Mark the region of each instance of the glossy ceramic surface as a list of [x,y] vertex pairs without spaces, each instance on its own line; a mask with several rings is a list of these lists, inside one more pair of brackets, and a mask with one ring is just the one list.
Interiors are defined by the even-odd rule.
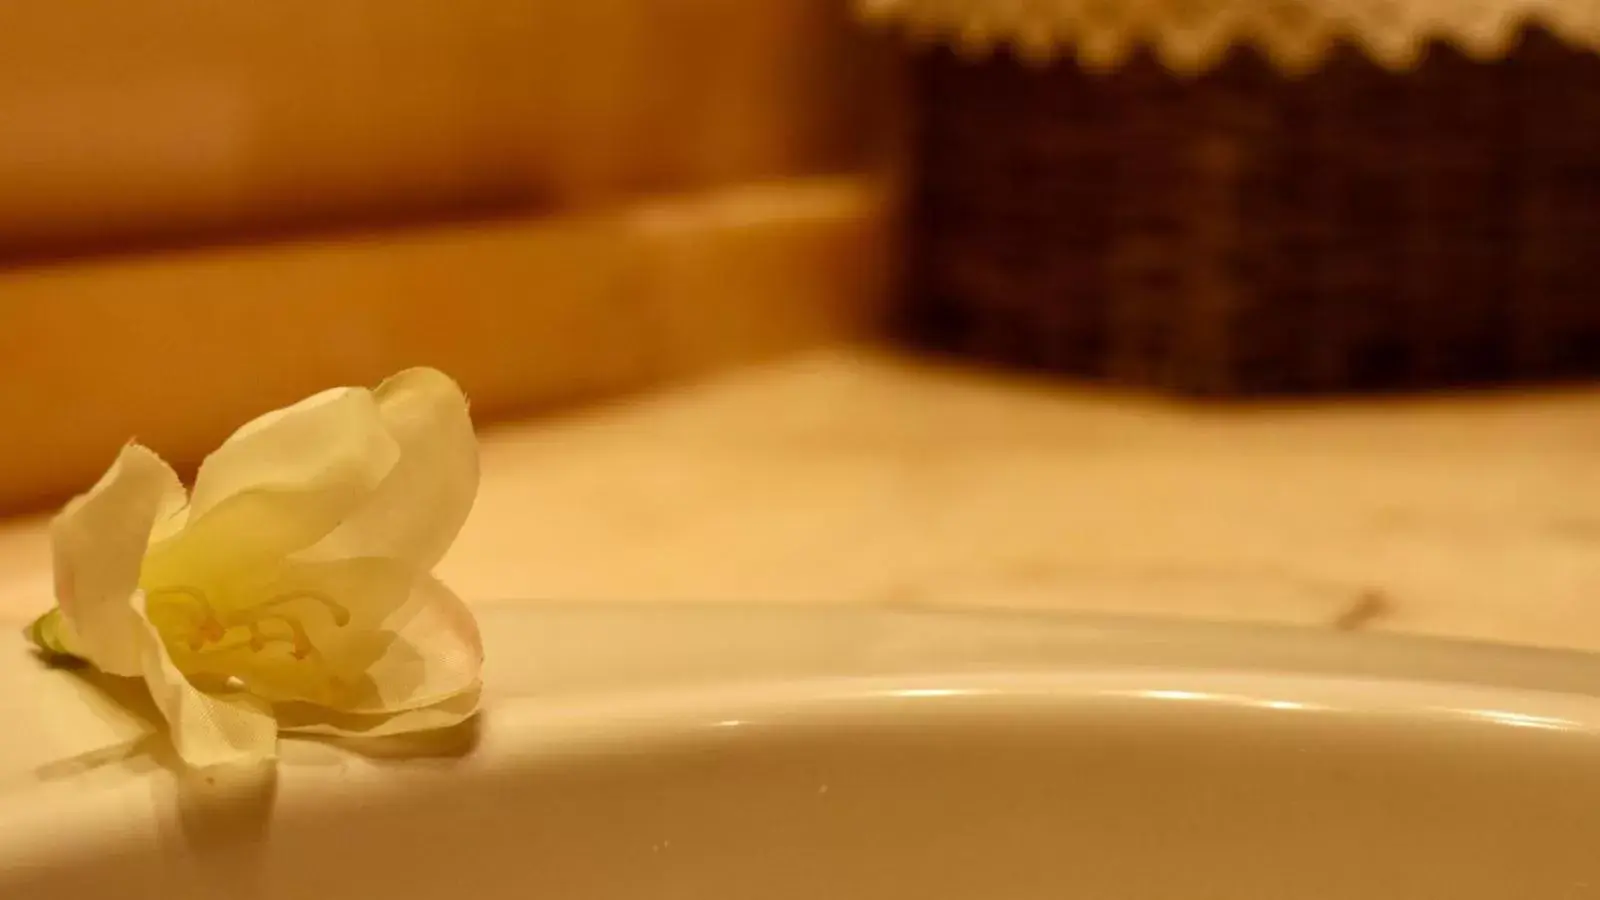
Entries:
[[1600,660],[1581,655],[1317,632],[908,609],[505,605],[483,608],[493,698],[479,728],[428,743],[348,749],[292,742],[276,772],[177,774],[163,767],[135,720],[98,705],[72,677],[35,667],[18,644],[0,655],[12,741],[0,754],[9,793],[0,810],[0,897],[440,898],[958,900],[1197,900],[1382,900],[1600,897]]

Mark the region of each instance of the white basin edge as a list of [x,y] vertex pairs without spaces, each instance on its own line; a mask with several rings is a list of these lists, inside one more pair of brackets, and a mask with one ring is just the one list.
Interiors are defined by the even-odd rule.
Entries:
[[[273,785],[278,804],[318,804],[331,795],[358,796],[425,785],[539,754],[602,747],[619,732],[757,725],[767,717],[838,709],[855,698],[893,698],[906,702],[1003,694],[1015,705],[1061,697],[1235,703],[1273,708],[1353,709],[1398,715],[1506,715],[1506,722],[1600,732],[1600,656],[1419,638],[1346,634],[1307,628],[1215,624],[929,607],[582,604],[516,602],[479,604],[488,662],[482,734],[464,758],[375,760],[316,743],[286,740]],[[120,754],[144,727],[100,703],[73,677],[41,667],[15,635],[0,642],[1,701],[12,735],[0,748],[0,866],[35,865],[104,841],[169,840],[184,831],[177,821],[201,805],[260,788],[260,773],[204,776],[168,771],[141,757]]]

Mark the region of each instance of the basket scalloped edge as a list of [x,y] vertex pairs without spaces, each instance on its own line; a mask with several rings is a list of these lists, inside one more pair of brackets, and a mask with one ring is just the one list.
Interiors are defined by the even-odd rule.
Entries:
[[1398,72],[1414,68],[1430,41],[1448,41],[1470,57],[1488,61],[1506,55],[1524,26],[1539,24],[1575,47],[1600,52],[1600,0],[1172,0],[855,0],[857,14],[868,23],[895,26],[919,42],[949,44],[965,56],[979,58],[1007,45],[1025,62],[1041,65],[1072,55],[1088,68],[1115,68],[1139,46],[1149,46],[1164,65],[1180,73],[1197,73],[1214,66],[1235,44],[1253,44],[1282,71],[1293,75],[1316,68],[1339,41],[1357,43],[1378,64]]

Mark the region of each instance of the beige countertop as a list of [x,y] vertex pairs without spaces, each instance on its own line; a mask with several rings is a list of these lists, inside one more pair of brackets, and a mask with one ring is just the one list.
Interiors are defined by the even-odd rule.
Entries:
[[[480,503],[440,574],[468,598],[708,600],[837,603],[973,603],[1008,607],[1105,610],[1387,629],[1600,649],[1600,390],[1582,390],[1276,407],[1200,407],[907,361],[870,351],[839,349],[623,402],[486,432]],[[17,620],[49,603],[48,548],[40,519],[0,527],[0,613]]]

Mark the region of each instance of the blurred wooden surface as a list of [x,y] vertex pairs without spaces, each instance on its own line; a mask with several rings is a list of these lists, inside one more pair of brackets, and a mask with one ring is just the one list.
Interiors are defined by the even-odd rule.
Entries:
[[[1194,407],[914,363],[870,352],[844,350],[736,372],[703,384],[485,433],[483,490],[472,518],[439,574],[469,598],[698,600],[835,603],[970,603],[1025,609],[1087,609],[1418,632],[1600,650],[1600,392],[1586,391],[1256,409]],[[50,603],[48,548],[39,519],[0,530],[0,610],[16,621]]]
[[262,5],[197,0],[54,0],[0,4],[0,260],[167,242],[211,242],[222,236],[340,224],[470,217],[486,211],[591,209],[651,195],[792,175],[860,171],[879,151],[887,60],[851,25],[844,0],[438,0],[276,0]]
[[458,374],[484,417],[589,398],[860,333],[875,317],[891,255],[886,189],[897,135],[893,60],[852,22],[845,0],[282,0],[261,6],[179,0],[0,3],[0,385],[0,513],[58,498],[90,481],[121,442],[134,435],[189,464],[243,419],[329,384],[370,382],[402,366],[430,362]]
[[510,412],[586,399],[861,333],[872,324],[883,285],[889,227],[882,190],[869,178],[837,177],[734,186],[641,202],[608,211],[486,222],[0,270],[0,424],[0,512],[59,497],[90,485],[124,441],[136,436],[178,462],[192,463],[244,420],[332,384],[371,383],[407,365],[435,364],[460,378],[485,421]]

